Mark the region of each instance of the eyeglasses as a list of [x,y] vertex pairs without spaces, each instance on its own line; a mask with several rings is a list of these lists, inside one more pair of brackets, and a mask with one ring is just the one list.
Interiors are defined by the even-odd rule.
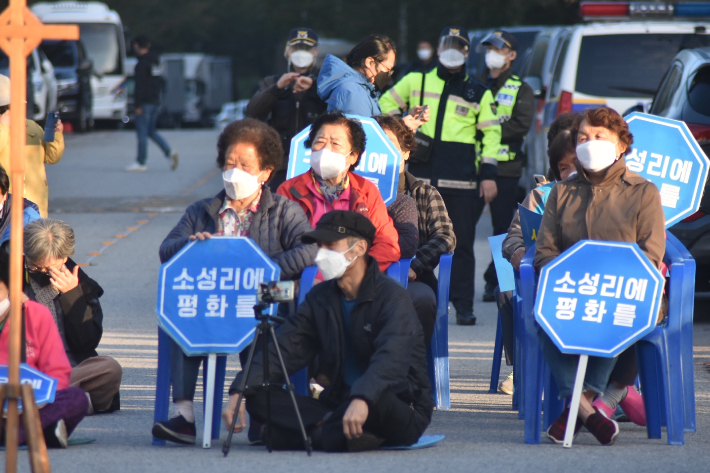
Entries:
[[26,263],[25,266],[28,272],[36,274],[41,273],[45,274],[49,274],[52,268],[56,271],[60,270],[64,263],[61,264],[54,268],[50,267],[37,267],[33,265],[35,264],[30,263]]
[[[386,73],[391,77],[393,75],[394,69],[393,67],[388,70],[384,71],[380,71]],[[379,65],[383,65],[383,63],[382,63],[378,61],[375,62]]]

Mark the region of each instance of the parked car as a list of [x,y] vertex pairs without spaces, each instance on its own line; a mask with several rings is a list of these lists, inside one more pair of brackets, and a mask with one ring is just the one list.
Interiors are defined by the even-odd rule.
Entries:
[[216,126],[219,130],[223,130],[226,126],[235,121],[245,118],[246,114],[246,107],[249,102],[249,98],[245,100],[241,100],[237,102],[230,102],[223,104],[220,112],[216,118]]
[[[56,110],[58,93],[57,88],[57,82],[54,73],[54,69],[51,63],[40,50],[36,49],[31,52],[27,59],[27,67],[28,85],[27,83],[28,106],[27,117],[36,121],[43,122],[46,118],[47,112]],[[0,74],[5,75],[9,77],[9,60],[2,50],[0,50]]]
[[[710,155],[710,47],[681,51],[676,55],[664,77],[650,107],[651,114],[683,121],[686,123],[706,155]],[[710,193],[707,182],[699,211],[669,229],[684,245],[691,253],[696,261],[696,292],[710,292]]]
[[535,143],[545,142],[545,146],[536,146],[529,150],[528,159],[535,163],[546,162],[546,135],[550,125],[558,115],[564,112],[581,111],[589,107],[608,106],[622,114],[635,107],[647,110],[668,66],[679,51],[710,45],[710,20],[705,17],[691,18],[675,16],[663,19],[634,18],[628,14],[624,17],[618,17],[607,20],[614,12],[619,10],[619,5],[606,2],[582,2],[582,17],[588,20],[596,18],[591,13],[601,16],[596,21],[607,21],[575,25],[563,31],[554,56],[552,76],[546,92],[540,127],[536,131]]
[[534,93],[536,114],[531,128],[526,138],[524,150],[527,158],[527,165],[521,178],[521,185],[529,191],[535,184],[533,178],[534,174],[546,175],[548,170],[548,161],[546,152],[547,146],[547,140],[545,135],[541,133],[543,113],[546,93],[551,83],[554,66],[554,59],[566,28],[562,27],[551,27],[538,34],[524,59],[521,70],[521,78],[530,85]]
[[41,43],[40,48],[53,65],[58,88],[57,110],[63,120],[72,123],[76,131],[83,132],[87,131],[93,127],[93,98],[91,86],[91,79],[93,72],[93,64],[88,58],[82,43],[78,41],[52,40],[46,40]]

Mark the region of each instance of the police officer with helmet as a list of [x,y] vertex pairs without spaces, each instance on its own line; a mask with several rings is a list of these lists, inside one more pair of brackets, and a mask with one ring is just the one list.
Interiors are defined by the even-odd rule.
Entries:
[[384,113],[399,114],[421,105],[429,106],[432,118],[417,131],[418,150],[409,160],[409,172],[436,187],[442,196],[456,232],[457,240],[452,267],[450,299],[456,309],[458,325],[473,325],[476,321],[473,311],[475,261],[473,250],[476,226],[485,205],[495,199],[497,192],[496,178],[501,135],[501,128],[493,106],[493,96],[484,84],[465,73],[465,62],[469,52],[470,44],[465,29],[460,27],[446,27],[441,34],[438,47],[439,66],[428,72],[410,72],[381,97],[380,105]]
[[285,182],[291,139],[300,131],[313,123],[327,108],[327,104],[319,97],[315,85],[319,70],[315,65],[318,54],[318,36],[315,31],[309,28],[295,28],[290,31],[284,54],[288,62],[288,72],[267,77],[260,82],[259,89],[249,102],[246,111],[248,116],[264,121],[277,130],[281,137],[284,151],[284,159],[279,169],[274,172],[269,186],[274,194],[280,184]]
[[[498,156],[498,175],[496,180],[498,188],[498,195],[490,204],[494,236],[506,233],[517,208],[517,190],[525,160],[522,150],[523,144],[534,118],[534,95],[531,87],[514,74],[511,66],[517,55],[518,44],[515,38],[510,32],[500,30],[492,33],[483,39],[477,47],[477,52],[485,54],[486,68],[480,78],[491,90],[502,133],[501,145]],[[486,283],[483,300],[490,302],[495,300],[493,292],[498,284],[495,268],[492,261],[484,275]]]

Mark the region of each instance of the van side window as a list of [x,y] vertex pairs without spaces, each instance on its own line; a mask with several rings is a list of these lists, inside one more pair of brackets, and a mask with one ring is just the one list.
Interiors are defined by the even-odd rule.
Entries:
[[682,75],[682,67],[677,63],[675,63],[669,72],[659,88],[658,94],[653,103],[652,113],[658,115],[663,115],[668,109],[672,103],[671,99],[676,91],[680,82]]

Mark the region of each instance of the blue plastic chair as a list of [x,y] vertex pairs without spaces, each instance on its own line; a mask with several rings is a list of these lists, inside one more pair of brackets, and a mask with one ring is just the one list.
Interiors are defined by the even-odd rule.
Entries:
[[500,311],[498,313],[498,318],[494,348],[490,382],[489,393],[497,393],[497,389],[499,380],[500,368],[501,368],[503,352],[502,329],[502,325]]
[[398,281],[406,288],[408,285],[409,276],[409,272],[411,261],[415,258],[403,258],[398,261],[393,263],[387,268],[386,273],[388,276]]
[[[684,441],[684,430],[696,429],[694,425],[685,426],[685,418],[695,420],[694,382],[692,370],[692,336],[692,314],[694,294],[695,263],[677,239],[668,238],[664,260],[670,269],[669,311],[666,325],[657,327],[648,335],[636,343],[642,391],[646,412],[648,438],[661,438],[661,427],[666,424],[669,445],[682,445]],[[537,331],[533,313],[535,291],[534,250],[526,255],[521,264],[521,282],[527,346],[522,381],[524,385],[525,425],[525,443],[540,443],[540,431],[541,398],[543,383],[546,387],[545,402],[545,429],[551,424],[562,409],[561,403],[556,400],[556,387],[542,356],[538,343],[533,346],[532,330]]]
[[453,253],[440,256],[439,267],[437,301],[437,316],[431,343],[427,350],[427,356],[429,376],[434,395],[435,404],[438,410],[450,410],[450,387],[448,341],[448,310],[452,259]]
[[[170,336],[159,327],[158,332],[158,361],[154,416],[154,423],[168,420],[170,396]],[[220,433],[222,404],[224,393],[224,385],[226,369],[226,356],[218,356],[217,358],[213,407],[211,436],[212,440],[219,439]],[[203,357],[203,379],[204,393],[207,393],[207,357]],[[152,444],[160,446],[165,445],[166,441],[153,437]],[[203,415],[204,411],[205,402],[203,403]]]
[[[692,311],[694,295],[695,268],[694,261],[685,258],[677,246],[682,246],[677,240],[667,242],[665,259],[670,271],[670,287],[668,293],[669,314],[666,324],[656,328],[636,344],[639,372],[646,413],[648,438],[661,438],[661,428],[665,424],[667,428],[668,445],[684,445],[685,419],[691,415],[693,421],[695,416],[694,383],[692,375],[692,343],[689,350],[684,349],[688,336],[692,341]],[[690,377],[686,373],[686,364],[690,367]],[[688,430],[695,429],[694,425],[688,426]]]
[[693,354],[694,286],[696,265],[695,261],[689,252],[677,238],[671,232],[666,232],[666,243],[672,245],[678,252],[680,258],[685,266],[685,274],[683,278],[683,296],[681,302],[681,346],[683,362],[684,412],[684,431],[689,432],[696,432],[697,428],[696,422],[695,393]]

